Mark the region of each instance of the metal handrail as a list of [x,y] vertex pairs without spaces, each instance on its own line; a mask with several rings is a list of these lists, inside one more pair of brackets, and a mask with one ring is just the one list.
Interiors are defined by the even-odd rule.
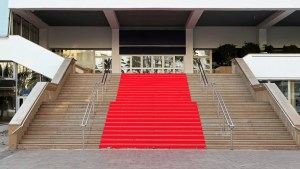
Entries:
[[198,60],[198,67],[203,81],[204,85],[208,85],[208,81],[203,67],[201,63],[200,57]]
[[104,73],[101,81],[102,87],[102,102],[104,98],[104,93],[106,90],[106,86],[107,82],[106,84],[108,78],[109,78],[108,76],[110,72],[110,69],[109,71],[112,59],[108,59],[108,62],[106,68],[104,69]]
[[98,101],[98,90],[100,83],[101,82],[96,82],[92,92],[88,103],[86,108],[85,113],[83,117],[82,121],[80,125],[82,128],[82,147],[84,150],[85,146],[85,129],[90,119],[90,115],[92,111],[94,115],[95,113],[95,101]]
[[231,150],[233,150],[233,130],[235,126],[229,113],[223,98],[221,94],[217,89],[215,85],[215,83],[211,83],[211,85],[213,92],[213,99],[214,101],[216,97],[217,99],[218,110],[217,111],[219,117],[220,115],[220,110],[222,110],[223,116],[223,131],[225,131],[225,120],[227,124],[227,125],[230,130],[230,140]]
[[[223,116],[223,129],[225,132],[225,122],[226,122],[228,127],[230,130],[230,140],[231,150],[233,150],[233,134],[234,124],[231,118],[225,103],[223,98],[220,92],[218,91],[216,86],[215,83],[209,83],[207,79],[206,75],[201,63],[200,59],[198,59],[198,66],[203,82],[204,86],[211,86],[213,94],[212,96],[214,101],[216,97],[217,99],[217,104],[218,108],[217,112],[219,117],[220,115],[220,110],[222,110]],[[207,98],[208,98],[208,94],[207,93]],[[205,91],[207,92],[207,90]]]

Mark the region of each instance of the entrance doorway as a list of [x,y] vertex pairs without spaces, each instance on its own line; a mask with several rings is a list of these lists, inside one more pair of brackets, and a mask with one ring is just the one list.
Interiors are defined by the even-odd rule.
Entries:
[[183,73],[184,71],[184,56],[166,55],[133,55],[135,56],[127,55],[122,55],[121,58],[121,73]]
[[108,63],[109,59],[112,59],[112,51],[110,50],[96,50],[95,53],[95,65],[94,72],[97,73],[103,73],[104,71],[107,67],[107,66],[111,66],[109,68],[110,72],[112,68],[111,64],[109,65]]
[[[79,73],[103,73],[103,72],[107,65],[108,60],[112,58],[112,51],[110,50],[80,50],[78,49],[74,50],[54,49],[52,50],[57,54],[66,58],[74,58],[76,61],[76,65],[78,66],[76,70]],[[110,65],[110,69],[111,71],[111,67]]]

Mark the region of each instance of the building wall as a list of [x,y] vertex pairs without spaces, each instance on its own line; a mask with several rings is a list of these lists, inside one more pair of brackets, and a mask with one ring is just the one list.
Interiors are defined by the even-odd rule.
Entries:
[[233,44],[238,46],[236,47],[242,47],[245,41],[250,42],[258,43],[257,35],[257,31],[256,27],[196,27],[194,30],[194,48],[216,48],[224,44]]
[[[112,33],[110,27],[50,27],[48,31],[48,43],[48,47],[51,48],[77,48],[75,49],[82,48],[101,48],[110,49],[112,46]],[[40,39],[41,42],[44,39]]]
[[284,44],[285,45],[297,45],[299,48],[300,46],[300,27],[273,27],[267,30],[267,38],[268,44],[269,44],[276,48],[282,48]]
[[[224,44],[233,44],[239,47],[243,46],[244,42],[251,42],[258,43],[258,31],[256,27],[196,27],[194,30],[194,48],[216,48]],[[300,48],[300,27],[272,27],[267,30],[267,40],[268,44],[276,48],[281,48],[285,45],[296,45]]]
[[[48,29],[48,33],[42,33],[45,35],[40,37],[40,42],[44,42],[41,45],[45,47],[52,48],[112,48],[112,33],[110,27],[51,27]],[[193,34],[194,40],[194,48],[216,48],[224,44],[234,44],[238,47],[243,46],[244,42],[251,42],[258,43],[258,31],[256,27],[196,27]],[[280,48],[284,45],[296,44],[300,48],[300,27],[273,27],[267,30],[267,38],[268,44],[272,45],[276,48]],[[48,42],[46,47],[46,42]]]

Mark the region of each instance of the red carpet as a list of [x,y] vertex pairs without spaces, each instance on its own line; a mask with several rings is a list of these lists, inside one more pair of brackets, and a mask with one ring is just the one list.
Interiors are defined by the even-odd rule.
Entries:
[[186,74],[122,74],[116,102],[111,102],[106,121],[99,148],[173,148],[188,148],[201,149],[206,147],[196,101],[191,103],[191,99]]

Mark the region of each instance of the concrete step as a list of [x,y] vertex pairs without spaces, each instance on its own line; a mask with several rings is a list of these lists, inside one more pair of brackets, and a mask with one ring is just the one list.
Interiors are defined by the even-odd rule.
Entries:
[[[20,144],[81,144],[83,142],[82,138],[74,139],[73,138],[69,139],[65,138],[61,139],[57,138],[51,139],[29,139],[25,138],[20,141]],[[85,139],[85,143],[90,144],[99,144],[100,142],[100,136],[99,138],[93,139]]]
[[[240,150],[244,149],[251,150],[297,150],[300,148],[296,145],[234,145],[233,148],[235,150]],[[208,149],[229,149],[232,147],[229,145],[219,145],[207,144],[206,147]]]
[[[46,134],[51,135],[75,135],[82,136],[82,130],[74,130],[70,131],[60,130],[48,130],[44,131],[38,130],[30,130],[25,132],[26,135],[48,135]],[[88,134],[97,135],[101,135],[103,131],[102,132],[102,128],[101,130],[97,129],[98,130],[85,130],[85,134],[88,135]]]
[[[83,145],[81,144],[54,144],[50,143],[52,144],[19,144],[17,145],[17,149],[49,149],[83,149]],[[84,148],[87,149],[99,149],[99,143],[97,144],[85,144]]]
[[[271,140],[273,141],[267,140],[263,140],[259,139],[261,140],[233,140],[233,144],[236,145],[296,145],[294,140]],[[206,144],[217,145],[228,145],[230,144],[230,140],[207,140],[206,138]]]

